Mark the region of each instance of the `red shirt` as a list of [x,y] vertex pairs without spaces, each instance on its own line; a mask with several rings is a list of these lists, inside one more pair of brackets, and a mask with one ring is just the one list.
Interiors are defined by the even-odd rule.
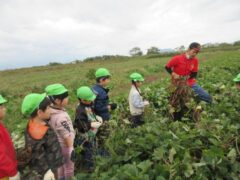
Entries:
[[17,173],[17,163],[16,156],[13,144],[9,134],[7,130],[3,125],[4,124],[0,123],[0,179],[6,177],[11,177],[16,175]]
[[[172,71],[181,76],[188,76],[193,72],[198,72],[198,60],[197,58],[187,59],[185,54],[181,54],[181,55],[174,56],[167,64],[166,66],[172,69]],[[196,79],[194,78],[190,78],[192,79],[188,79],[188,85],[191,86],[195,84],[196,83]]]

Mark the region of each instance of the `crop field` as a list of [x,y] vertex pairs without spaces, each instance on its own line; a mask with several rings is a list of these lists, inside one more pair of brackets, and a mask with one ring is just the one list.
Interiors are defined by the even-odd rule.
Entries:
[[[51,66],[37,67],[12,70],[0,71],[0,93],[8,100],[7,107],[7,118],[3,121],[12,134],[16,147],[21,146],[23,142],[22,135],[28,121],[22,116],[20,110],[23,97],[30,92],[42,93],[47,85],[54,83],[62,83],[69,89],[70,99],[67,109],[72,119],[74,119],[74,112],[77,104],[76,89],[82,85],[92,86],[95,82],[93,76],[94,71],[101,66],[110,70],[112,77],[110,87],[110,100],[118,104],[118,109],[113,113],[110,125],[111,136],[106,140],[106,146],[111,155],[110,157],[96,157],[96,167],[94,173],[88,174],[77,170],[76,179],[110,179],[114,180],[123,179],[129,180],[197,179],[239,179],[240,175],[240,93],[236,88],[232,80],[240,71],[240,50],[223,51],[205,52],[199,54],[200,68],[198,78],[198,83],[213,96],[213,102],[210,106],[202,102],[197,102],[192,99],[187,105],[189,109],[193,109],[200,105],[202,110],[197,121],[186,113],[181,121],[173,121],[169,115],[173,110],[169,105],[170,87],[170,78],[164,68],[165,64],[172,57],[147,57],[147,56],[88,62]],[[146,77],[142,89],[145,98],[150,101],[150,106],[146,109],[145,118],[146,124],[133,130],[128,119],[129,113],[127,98],[131,85],[129,75],[135,71],[142,73]]]

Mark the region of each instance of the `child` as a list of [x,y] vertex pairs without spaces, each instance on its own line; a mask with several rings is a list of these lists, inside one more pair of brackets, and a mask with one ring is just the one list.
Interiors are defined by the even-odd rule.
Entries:
[[236,76],[237,77],[232,80],[236,83],[236,85],[237,89],[240,90],[240,73]]
[[[29,167],[32,173],[30,178],[35,177],[41,179],[54,179],[53,173],[55,173],[56,180],[57,178],[56,173],[58,168],[63,165],[63,158],[61,152],[61,148],[56,135],[53,129],[49,126],[48,121],[50,117],[50,106],[51,102],[46,96],[45,94],[37,94],[33,93],[26,96],[23,101],[21,110],[22,114],[29,117],[29,121],[27,127],[25,136],[26,140],[26,145],[31,146],[32,150],[31,158],[29,163]],[[48,176],[48,178],[45,177]]]
[[[95,140],[95,136],[98,130],[98,129],[102,124],[102,120],[103,119],[98,116],[96,116],[93,110],[92,105],[93,101],[95,100],[96,96],[90,88],[86,86],[82,86],[84,87],[80,87],[77,91],[77,96],[79,100],[79,104],[76,110],[76,114],[74,126],[77,129],[78,133],[78,138],[82,139],[82,142],[84,150],[84,155],[85,167],[88,172],[92,172],[94,170],[93,153],[94,144]],[[82,144],[77,144],[78,146]]]
[[141,94],[140,88],[144,79],[141,74],[137,73],[132,73],[130,76],[132,82],[132,86],[129,95],[129,102],[131,117],[132,123],[132,127],[136,127],[143,124],[144,122],[143,118],[144,108],[145,106],[149,105],[149,102],[145,100],[143,100],[143,98]]
[[74,154],[73,142],[74,140],[75,135],[73,127],[72,122],[68,114],[64,108],[68,103],[68,90],[61,84],[54,84],[47,86],[45,90],[53,105],[51,107],[51,112],[49,124],[54,130],[57,135],[62,151],[62,155],[63,155],[65,162],[63,166],[58,169],[58,178],[62,180],[67,180],[72,179],[70,178],[74,176],[74,163],[71,159],[71,155]]
[[7,130],[2,123],[3,120],[5,116],[6,110],[5,106],[3,105],[7,102],[0,94],[0,180],[20,180],[20,176],[17,169],[17,162],[16,155],[12,141],[10,136]]
[[97,83],[93,86],[93,90],[97,96],[94,102],[94,108],[95,112],[97,115],[102,117],[103,121],[107,121],[110,119],[110,115],[109,111],[112,110],[116,109],[117,105],[115,103],[109,104],[109,97],[108,95],[109,89],[106,88],[110,81],[111,74],[110,73],[107,69],[103,68],[99,68],[96,72],[95,74],[96,80]]
[[95,93],[97,96],[94,102],[94,110],[96,114],[102,118],[104,123],[100,129],[97,135],[97,139],[99,151],[99,155],[104,156],[109,156],[109,154],[105,148],[104,147],[105,141],[108,137],[110,132],[108,131],[109,127],[107,121],[111,120],[110,119],[110,111],[115,110],[118,106],[114,103],[109,104],[109,98],[108,94],[109,90],[107,87],[110,82],[111,75],[109,71],[104,68],[100,68],[96,71],[95,75],[96,79],[96,83],[92,88]]

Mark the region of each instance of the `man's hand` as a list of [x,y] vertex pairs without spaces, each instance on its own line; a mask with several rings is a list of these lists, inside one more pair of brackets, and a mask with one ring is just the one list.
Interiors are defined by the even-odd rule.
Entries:
[[175,79],[179,79],[181,77],[179,75],[174,72],[171,73],[173,74],[171,74],[174,80]]

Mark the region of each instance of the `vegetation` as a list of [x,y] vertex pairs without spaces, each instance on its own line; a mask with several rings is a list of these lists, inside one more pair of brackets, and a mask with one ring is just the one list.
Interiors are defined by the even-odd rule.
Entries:
[[[113,75],[112,79],[110,96],[112,101],[117,102],[119,107],[113,115],[110,125],[111,137],[106,141],[106,146],[111,154],[109,158],[96,157],[96,168],[94,173],[90,174],[86,174],[80,171],[76,176],[76,179],[141,179],[145,180],[152,179],[238,179],[240,175],[240,138],[239,140],[240,126],[239,118],[240,112],[240,108],[239,104],[240,94],[236,89],[232,80],[234,76],[240,72],[239,60],[240,58],[240,51],[234,50],[225,51],[217,50],[215,51],[206,51],[199,54],[200,64],[200,70],[198,80],[199,84],[205,88],[213,97],[213,104],[210,106],[203,103],[197,103],[192,97],[186,104],[189,110],[195,109],[199,105],[203,108],[199,118],[196,122],[187,111],[181,121],[173,121],[171,117],[171,113],[176,111],[176,107],[171,106],[169,103],[171,92],[169,76],[164,70],[164,66],[170,57],[152,57],[151,60],[146,56],[100,61],[85,62],[77,64],[69,64],[58,66],[51,66],[19,69],[0,72],[0,80],[1,88],[0,93],[4,95],[9,101],[7,105],[8,113],[5,123],[12,133],[15,145],[20,147],[23,143],[22,136],[27,120],[22,117],[20,113],[20,108],[23,97],[28,93],[33,92],[42,92],[47,85],[51,83],[62,83],[69,89],[70,95],[70,102],[68,110],[73,119],[74,113],[77,102],[76,95],[76,89],[82,85],[91,85],[94,69],[101,67],[105,67],[109,69]],[[150,107],[146,109],[146,123],[142,126],[135,129],[130,128],[127,94],[130,88],[129,74],[134,71],[138,71],[144,74],[146,81],[143,87],[144,95],[151,103]]]

